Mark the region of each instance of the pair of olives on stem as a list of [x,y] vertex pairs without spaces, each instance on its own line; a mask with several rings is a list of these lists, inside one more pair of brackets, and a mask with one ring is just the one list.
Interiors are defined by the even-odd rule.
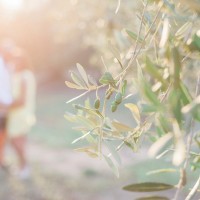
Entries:
[[[114,112],[116,111],[118,106],[122,101],[122,94],[123,93],[119,92],[115,95],[115,100],[112,102],[111,107],[111,111]],[[101,99],[97,98],[94,103],[94,105],[95,109],[99,109],[100,105],[100,100]]]
[[115,100],[112,102],[111,107],[111,111],[114,112],[116,111],[118,106],[122,101],[122,94],[123,93],[119,92],[115,95]]

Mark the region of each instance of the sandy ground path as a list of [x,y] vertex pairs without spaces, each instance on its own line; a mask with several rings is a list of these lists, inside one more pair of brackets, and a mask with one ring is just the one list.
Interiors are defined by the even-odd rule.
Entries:
[[[123,165],[132,165],[131,171],[126,168],[121,167],[120,172],[120,178],[116,178],[106,164],[106,163],[101,160],[91,158],[84,154],[75,152],[70,149],[56,149],[37,142],[37,143],[31,140],[28,146],[27,152],[32,172],[30,179],[22,181],[18,179],[14,176],[8,175],[1,170],[0,171],[0,200],[95,200],[112,200],[135,199],[142,195],[123,191],[122,187],[128,183],[137,181],[137,173],[138,167],[134,168],[133,159],[134,157],[134,164],[144,159],[144,151],[140,154],[132,156],[131,154],[125,152],[123,158]],[[175,191],[168,191],[160,194],[169,196],[167,197],[172,197]],[[10,149],[8,152],[12,159],[13,153]]]
[[[7,175],[4,171],[0,170],[0,200],[90,200],[94,199],[99,200],[107,200],[122,199],[129,196],[132,197],[132,194],[125,192],[121,190],[123,179],[117,179],[113,174],[106,164],[106,163],[101,160],[91,158],[82,153],[78,153],[70,149],[53,149],[50,147],[37,143],[33,141],[29,141],[27,150],[27,154],[30,164],[32,173],[30,179],[22,181],[11,175]],[[15,164],[15,156],[13,151],[8,148],[7,154]],[[127,177],[126,175],[122,177]]]

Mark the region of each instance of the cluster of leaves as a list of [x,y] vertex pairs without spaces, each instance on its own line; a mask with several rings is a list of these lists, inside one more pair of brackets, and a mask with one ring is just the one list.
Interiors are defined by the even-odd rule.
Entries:
[[[175,167],[172,171],[180,167],[180,179],[178,184],[174,186],[162,183],[140,183],[124,187],[125,190],[141,192],[158,191],[167,189],[176,188],[176,191],[174,199],[178,199],[180,191],[187,183],[187,176],[186,169],[190,163],[191,170],[199,170],[200,166],[200,156],[199,152],[200,142],[199,138],[200,104],[200,70],[199,72],[200,56],[200,20],[199,11],[200,5],[197,3],[195,8],[189,2],[185,4],[181,2],[165,0],[143,2],[143,11],[139,17],[141,22],[137,33],[127,29],[127,34],[132,40],[128,51],[123,52],[117,47],[112,47],[113,56],[119,64],[119,69],[116,75],[105,65],[105,72],[100,78],[98,83],[90,76],[86,72],[80,64],[76,64],[79,74],[71,71],[71,77],[73,82],[65,81],[68,87],[80,90],[85,90],[82,94],[68,101],[69,103],[87,94],[92,91],[96,91],[96,99],[92,106],[90,100],[86,100],[83,105],[75,104],[74,108],[78,111],[74,114],[70,113],[66,113],[65,117],[71,122],[80,124],[76,129],[82,132],[82,136],[76,139],[73,143],[79,142],[83,140],[87,141],[88,146],[77,149],[77,151],[85,152],[90,156],[103,158],[118,176],[118,165],[121,163],[118,151],[125,145],[135,151],[141,146],[144,139],[148,139],[153,142],[149,149],[149,155],[158,159],[172,154],[172,162]],[[118,121],[111,119],[108,115],[108,106],[112,112],[116,112],[119,105],[124,107],[132,113],[136,126],[131,128],[122,121]],[[129,92],[129,88],[134,88],[140,98],[138,102],[132,102],[127,103],[127,101],[133,94]],[[200,183],[200,177],[186,198],[188,200],[192,198],[196,193]],[[146,197],[140,199],[168,199],[165,197]],[[131,48],[131,57],[121,57],[122,54],[130,53]],[[171,171],[168,169],[157,170],[157,173]],[[192,82],[188,73],[192,73],[191,68],[194,72]],[[103,97],[99,97],[99,91],[104,92]],[[129,76],[134,71],[137,75]],[[117,11],[120,10],[118,2]]]

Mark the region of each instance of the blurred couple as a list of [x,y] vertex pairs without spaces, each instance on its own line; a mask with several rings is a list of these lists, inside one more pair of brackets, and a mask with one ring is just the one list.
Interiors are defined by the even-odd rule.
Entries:
[[35,78],[32,72],[29,68],[29,64],[28,59],[25,52],[21,49],[13,44],[6,43],[0,46],[0,167],[5,170],[9,169],[6,164],[4,156],[6,143],[9,141],[16,153],[18,160],[19,168],[18,166],[17,176],[21,179],[27,179],[30,175],[30,169],[27,161],[26,152],[27,134],[32,125],[35,123],[35,103],[36,83]]

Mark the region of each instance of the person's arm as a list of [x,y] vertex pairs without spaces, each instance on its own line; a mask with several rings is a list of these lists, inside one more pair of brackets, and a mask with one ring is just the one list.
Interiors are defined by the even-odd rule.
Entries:
[[13,109],[24,106],[25,105],[26,97],[26,88],[27,90],[26,85],[26,81],[24,77],[23,80],[21,82],[20,89],[20,93],[19,98],[14,101],[11,105],[10,108]]

